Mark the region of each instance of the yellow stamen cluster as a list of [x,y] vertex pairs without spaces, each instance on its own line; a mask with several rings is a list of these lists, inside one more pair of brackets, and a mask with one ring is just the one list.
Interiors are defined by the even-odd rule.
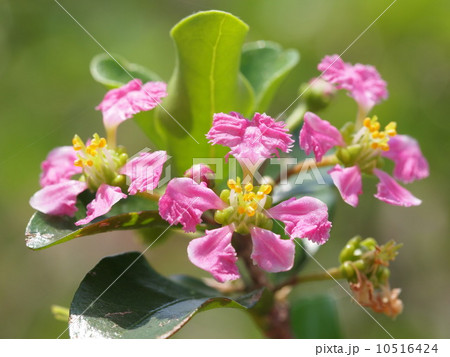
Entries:
[[366,118],[363,123],[370,133],[371,139],[372,139],[371,146],[374,150],[379,148],[384,151],[388,151],[389,147],[388,142],[390,137],[397,135],[396,127],[398,123],[394,122],[390,122],[387,126],[386,124],[384,131],[380,131],[380,122],[379,124],[378,119],[375,115],[373,118]]
[[106,147],[107,143],[105,138],[100,138],[99,134],[94,134],[93,138],[88,146],[86,146],[79,136],[75,135],[72,141],[73,147],[75,151],[79,151],[78,158],[74,161],[74,165],[80,167],[93,166],[94,162],[93,159],[98,153],[98,149],[102,149],[102,148]]
[[255,189],[252,183],[248,183],[242,188],[239,177],[236,182],[235,180],[231,179],[227,181],[227,185],[231,191],[232,189],[238,195],[237,200],[238,206],[236,211],[240,214],[247,214],[247,216],[251,217],[255,215],[257,211],[258,207],[258,202],[271,192],[273,186],[269,185],[261,185],[255,194]]

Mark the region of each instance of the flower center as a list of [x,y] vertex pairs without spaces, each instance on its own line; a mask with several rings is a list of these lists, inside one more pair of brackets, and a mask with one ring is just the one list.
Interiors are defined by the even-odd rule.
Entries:
[[78,135],[75,135],[72,141],[73,147],[76,152],[78,158],[74,161],[74,165],[82,168],[84,177],[88,185],[91,190],[96,190],[103,182],[115,186],[122,186],[125,182],[125,177],[118,172],[120,168],[126,163],[128,156],[122,148],[110,149],[105,138],[101,138],[96,132],[90,142],[85,144]]
[[216,212],[215,219],[218,223],[226,225],[234,222],[237,233],[248,234],[250,226],[255,226],[267,229],[271,229],[273,223],[271,219],[264,214],[263,210],[269,208],[272,203],[272,199],[270,195],[273,186],[265,184],[255,187],[252,183],[248,183],[243,186],[241,184],[240,177],[236,180],[230,179],[227,183],[228,189],[223,190],[220,195],[221,199],[230,205],[226,209]]
[[364,127],[367,128],[369,135],[369,139],[371,143],[371,149],[377,149],[379,148],[384,151],[388,151],[389,147],[388,142],[390,137],[397,135],[396,126],[397,128],[397,122],[391,122],[385,126],[385,131],[380,131],[380,124],[377,117],[375,115],[372,119],[366,118],[363,123]]

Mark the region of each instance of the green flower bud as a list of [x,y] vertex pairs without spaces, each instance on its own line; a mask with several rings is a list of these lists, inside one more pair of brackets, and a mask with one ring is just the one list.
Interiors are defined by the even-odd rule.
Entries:
[[379,266],[376,272],[376,276],[380,284],[385,284],[388,280],[390,276],[390,271],[387,267],[383,266]]
[[322,79],[318,78],[314,78],[308,83],[302,84],[299,90],[300,93],[303,93],[303,98],[306,103],[309,110],[315,112],[325,108],[330,104],[336,93],[336,89],[333,85],[326,81]]
[[229,203],[230,191],[231,190],[225,189],[221,191],[220,195],[220,199],[226,203]]
[[226,224],[228,224],[228,222],[234,212],[234,211],[233,207],[228,207],[223,210],[217,210],[214,215],[214,219],[217,223],[225,225]]
[[268,209],[272,206],[273,200],[272,196],[267,195],[266,197],[266,201],[264,205],[264,209]]
[[375,248],[377,245],[377,243],[375,239],[373,238],[367,238],[361,242],[360,245],[365,247],[370,251],[375,250]]
[[356,273],[353,267],[351,262],[347,261],[346,261],[339,268],[342,275],[347,279],[351,279],[356,276]]

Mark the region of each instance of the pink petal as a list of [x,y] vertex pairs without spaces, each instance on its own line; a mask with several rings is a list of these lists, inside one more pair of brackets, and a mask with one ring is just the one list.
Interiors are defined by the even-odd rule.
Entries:
[[294,262],[295,248],[295,244],[294,240],[284,240],[280,238],[280,236],[268,230],[255,227],[252,227],[250,231],[253,244],[253,250],[251,257],[256,264],[261,268],[266,271],[273,273],[290,270],[292,267]]
[[214,179],[215,175],[214,171],[207,165],[203,164],[197,164],[195,165],[194,165],[190,168],[184,173],[184,176],[192,179],[196,182],[199,183],[203,182],[209,187],[211,187],[211,184]]
[[414,196],[407,190],[399,185],[393,178],[386,173],[378,169],[374,169],[374,174],[381,180],[377,185],[377,192],[374,196],[380,200],[389,204],[394,205],[407,207],[420,205],[422,201]]
[[329,171],[328,171],[335,185],[338,189],[344,201],[355,208],[358,204],[359,200],[358,195],[362,194],[362,179],[360,170],[358,166],[354,166],[346,168],[337,165]]
[[286,224],[285,231],[292,238],[306,238],[318,244],[323,244],[328,240],[331,227],[331,222],[328,221],[328,212],[326,204],[316,198],[308,197],[303,197],[299,199],[294,198],[284,201],[267,211],[271,217],[281,221]]
[[54,149],[49,153],[45,161],[41,163],[42,173],[40,179],[40,185],[43,187],[58,183],[63,180],[69,179],[74,175],[82,173],[82,168],[74,165],[74,162],[77,158],[76,152],[72,146],[62,146]]
[[102,184],[98,189],[94,200],[90,202],[87,206],[87,214],[86,218],[80,220],[75,223],[75,225],[84,225],[92,221],[92,220],[109,212],[112,206],[120,200],[128,196],[121,191],[120,187],[110,186],[106,184]]
[[77,196],[87,188],[87,186],[85,182],[74,180],[63,180],[55,184],[48,185],[35,193],[30,200],[30,205],[35,209],[46,214],[53,215],[62,215],[73,216],[77,209],[76,204]]
[[152,109],[158,105],[163,97],[167,96],[166,88],[166,84],[162,82],[149,82],[143,85],[140,79],[133,79],[128,83],[119,88],[110,90],[105,96],[102,102],[95,108],[102,111],[104,124],[106,128],[116,127],[121,123],[136,114],[142,111],[147,111]]
[[344,146],[345,143],[339,130],[332,125],[327,121],[320,118],[312,112],[306,112],[304,118],[304,123],[300,132],[299,141],[300,146],[306,153],[308,156],[313,150],[317,162],[321,161],[324,154],[329,150],[335,146]]
[[167,155],[165,151],[157,151],[152,153],[142,153],[138,156],[127,162],[125,166],[121,169],[121,173],[128,176],[131,180],[128,190],[130,195],[134,195],[138,192],[149,192],[157,187],[160,179],[163,168],[163,166],[167,159]]
[[222,209],[226,207],[225,203],[217,196],[215,192],[207,187],[205,183],[198,184],[189,178],[174,178],[169,183],[164,194],[159,201],[159,212],[161,217],[173,225],[180,223],[183,225],[183,229],[187,232],[195,232],[197,224],[201,223],[201,216],[206,210],[213,209]]
[[337,85],[337,89],[344,89],[349,91],[349,95],[354,98],[357,103],[368,112],[377,103],[389,96],[386,87],[386,82],[381,77],[377,70],[373,66],[358,64],[352,65],[348,63],[344,63],[338,55],[334,55],[325,57],[318,66],[318,69],[323,72],[322,77],[326,80]]
[[293,141],[283,121],[277,122],[272,118],[264,114],[255,113],[253,120],[244,119],[239,113],[229,113],[231,115],[220,113],[214,115],[213,125],[206,136],[212,145],[219,144],[231,148],[230,152],[237,160],[248,159],[255,165],[259,160],[268,158],[278,154],[278,150],[285,152],[289,152],[292,146]]
[[231,243],[233,231],[233,227],[229,225],[218,229],[210,230],[206,230],[206,235],[200,238],[194,239],[189,243],[188,250],[188,257],[193,264],[202,269],[211,273],[216,280],[222,283],[231,280],[237,280],[240,276],[236,263],[237,259],[236,252]]
[[394,161],[395,165],[394,172],[394,177],[399,180],[405,183],[408,183],[425,178],[429,176],[429,165],[422,153],[418,142],[412,137],[405,135],[398,135],[393,137],[389,141],[389,150],[383,153],[382,155]]

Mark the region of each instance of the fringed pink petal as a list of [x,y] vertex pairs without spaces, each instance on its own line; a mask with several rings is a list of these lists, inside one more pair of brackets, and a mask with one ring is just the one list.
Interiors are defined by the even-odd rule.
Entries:
[[328,172],[332,178],[333,182],[338,189],[344,201],[355,208],[359,204],[359,200],[358,196],[362,193],[362,179],[360,170],[358,166],[354,166],[346,168],[337,165]]
[[40,178],[40,185],[43,187],[58,183],[63,180],[69,179],[73,176],[82,172],[82,168],[74,165],[74,162],[77,158],[76,152],[72,146],[62,146],[54,149],[49,153],[45,161],[43,161],[41,165],[42,171]]
[[163,166],[167,159],[167,155],[165,151],[157,151],[150,153],[142,153],[138,156],[127,162],[125,166],[121,169],[121,173],[129,177],[131,181],[128,190],[130,195],[134,195],[138,192],[149,192],[157,187],[160,179],[163,168]]
[[284,201],[268,210],[269,216],[281,221],[285,224],[285,232],[292,238],[306,238],[318,244],[323,244],[328,240],[331,227],[331,222],[328,221],[328,210],[326,204],[316,198],[308,197],[294,198]]
[[378,177],[380,181],[377,185],[377,192],[374,196],[380,200],[389,204],[398,206],[402,206],[407,207],[420,205],[422,201],[414,196],[407,190],[401,186],[390,176],[386,173],[378,169],[374,169],[374,174]]
[[210,273],[217,281],[222,283],[227,281],[239,279],[240,275],[236,264],[237,258],[237,254],[231,243],[233,231],[233,227],[230,225],[212,230],[206,230],[206,235],[200,238],[193,239],[189,244],[188,249],[188,256],[191,262],[198,267]]
[[327,120],[323,120],[312,112],[306,112],[304,118],[304,123],[300,132],[299,139],[300,148],[302,148],[308,156],[312,152],[314,152],[317,163],[321,161],[323,156],[327,151],[336,146],[344,146],[345,143],[339,130],[332,125]]
[[185,232],[195,232],[196,225],[201,223],[201,216],[206,210],[213,209],[223,209],[227,205],[217,196],[215,192],[208,188],[205,183],[199,184],[189,178],[174,178],[168,184],[165,192],[159,201],[159,212],[162,218],[172,224],[176,224],[181,223]]
[[102,184],[97,190],[95,199],[87,205],[87,214],[86,218],[79,220],[74,224],[78,226],[87,224],[96,218],[103,215],[107,213],[111,210],[112,206],[120,200],[127,197],[127,195],[123,193],[119,187],[111,186],[106,184]]
[[256,227],[252,227],[250,231],[253,244],[253,250],[251,256],[252,260],[263,270],[274,273],[289,270],[293,267],[295,252],[295,242],[291,239],[286,240],[280,238],[280,236],[270,231]]
[[74,180],[63,180],[55,184],[48,185],[38,191],[31,197],[30,202],[31,207],[43,213],[51,215],[62,215],[73,216],[77,209],[76,204],[77,196],[82,192],[88,188],[85,182]]
[[394,161],[395,165],[394,172],[394,177],[399,180],[405,183],[408,183],[425,178],[429,176],[429,165],[422,153],[418,142],[412,137],[405,135],[396,135],[389,140],[389,151],[384,151],[382,155]]

